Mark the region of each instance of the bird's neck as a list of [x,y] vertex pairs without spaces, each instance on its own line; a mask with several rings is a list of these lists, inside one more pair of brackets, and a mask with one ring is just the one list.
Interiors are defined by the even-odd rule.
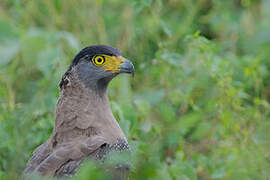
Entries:
[[114,142],[119,138],[125,138],[123,133],[113,115],[110,106],[108,98],[106,88],[99,92],[96,87],[92,88],[86,86],[76,74],[69,77],[69,83],[61,90],[59,99],[57,104],[56,111],[56,115],[55,126],[54,131],[66,131],[62,129],[67,128],[68,133],[72,133],[72,131],[79,130],[85,130],[89,129],[90,133],[97,134],[102,136],[108,139],[108,141]]

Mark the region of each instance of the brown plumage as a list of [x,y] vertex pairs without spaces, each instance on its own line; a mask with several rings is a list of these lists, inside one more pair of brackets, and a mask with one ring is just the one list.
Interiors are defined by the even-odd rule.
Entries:
[[[119,50],[108,46],[100,45],[86,47],[75,57],[70,67],[63,77],[60,83],[60,96],[56,105],[55,118],[55,125],[51,137],[43,144],[38,147],[34,152],[32,157],[29,161],[24,173],[34,172],[43,175],[58,176],[56,177],[70,176],[74,174],[84,159],[88,157],[95,159],[102,159],[108,151],[114,150],[116,151],[129,150],[129,146],[126,138],[119,125],[115,119],[110,108],[109,101],[107,95],[107,87],[110,80],[120,73],[134,73],[134,68],[131,62],[123,58]],[[100,65],[99,56],[103,57],[105,62]],[[114,66],[114,69],[109,69],[109,66]]]

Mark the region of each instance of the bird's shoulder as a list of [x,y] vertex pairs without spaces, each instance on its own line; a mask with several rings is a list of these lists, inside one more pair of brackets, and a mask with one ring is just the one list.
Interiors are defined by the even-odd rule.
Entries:
[[[105,139],[99,136],[94,136],[93,138],[89,138],[76,144],[77,145],[72,145],[70,150],[66,150],[65,153],[68,152],[74,152],[69,154],[68,160],[65,160],[65,163],[62,163],[62,164],[55,172],[54,176],[59,177],[69,177],[75,174],[78,169],[85,159],[91,158],[96,160],[100,160],[106,158],[109,153],[113,151],[115,152],[130,151],[129,145],[125,139],[118,139],[116,144],[109,144]],[[122,172],[124,167],[124,173],[128,172],[130,168],[128,164],[124,164],[122,168],[118,169]],[[59,155],[58,158],[59,160]]]

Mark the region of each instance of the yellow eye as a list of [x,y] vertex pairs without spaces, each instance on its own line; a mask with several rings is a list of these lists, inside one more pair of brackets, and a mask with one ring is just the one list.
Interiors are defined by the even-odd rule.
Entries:
[[106,60],[107,59],[103,56],[101,56],[97,55],[99,56],[94,56],[92,60],[92,61],[96,66],[100,66],[104,64]]

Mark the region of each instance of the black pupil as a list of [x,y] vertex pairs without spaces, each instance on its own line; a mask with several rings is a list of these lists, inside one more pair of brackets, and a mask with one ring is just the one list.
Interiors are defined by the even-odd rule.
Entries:
[[97,61],[99,63],[103,62],[102,61],[102,58],[98,58]]

